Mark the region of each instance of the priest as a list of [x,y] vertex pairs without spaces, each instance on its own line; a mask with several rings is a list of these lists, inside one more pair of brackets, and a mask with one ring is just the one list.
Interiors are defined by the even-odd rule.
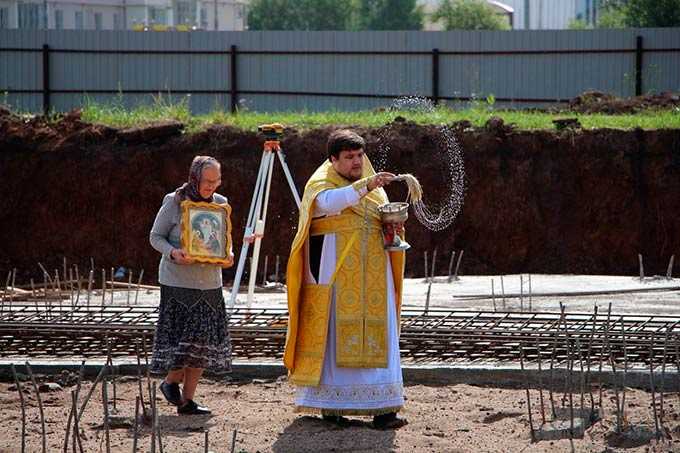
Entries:
[[306,184],[301,206],[297,232],[292,245],[287,270],[289,320],[284,357],[291,382],[297,386],[296,411],[321,414],[324,419],[342,425],[349,421],[343,416],[373,416],[373,426],[378,429],[394,429],[404,425],[406,420],[397,416],[404,403],[399,347],[399,324],[405,253],[384,251],[380,216],[376,208],[389,201],[383,187],[393,181],[394,175],[386,172],[376,173],[364,152],[365,142],[362,137],[349,130],[337,130],[330,135],[327,144],[328,157],[318,168]]

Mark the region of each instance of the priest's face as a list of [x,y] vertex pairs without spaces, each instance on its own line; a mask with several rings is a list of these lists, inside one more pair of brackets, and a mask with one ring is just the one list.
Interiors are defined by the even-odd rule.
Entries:
[[363,160],[364,150],[362,148],[355,150],[344,150],[340,152],[338,158],[331,156],[331,163],[335,170],[343,177],[351,181],[355,181],[361,178],[363,170]]

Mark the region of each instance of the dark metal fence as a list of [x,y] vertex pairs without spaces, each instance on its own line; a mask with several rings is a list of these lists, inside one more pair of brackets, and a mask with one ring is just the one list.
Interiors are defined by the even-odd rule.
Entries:
[[[601,57],[615,55],[624,58],[634,57],[632,71],[635,90],[621,95],[643,94],[645,66],[649,56],[669,57],[676,62],[675,68],[680,67],[680,45],[645,48],[645,37],[637,34],[634,46],[611,46],[596,48],[574,48],[500,49],[448,50],[437,47],[427,50],[391,50],[337,49],[271,50],[243,49],[234,44],[222,50],[200,49],[79,48],[56,47],[46,43],[39,47],[0,47],[0,66],[14,64],[11,55],[41,54],[41,86],[27,86],[0,71],[0,91],[12,96],[21,95],[42,95],[42,112],[48,112],[55,108],[53,95],[99,94],[104,95],[140,95],[160,93],[224,96],[231,112],[236,112],[243,97],[263,96],[268,97],[279,96],[369,99],[389,99],[413,95],[430,98],[436,105],[442,101],[469,101],[476,98],[476,93],[443,92],[441,81],[453,77],[440,62],[447,58],[467,58],[481,66],[480,59],[501,58],[499,72],[515,64],[512,59],[529,58],[580,56]],[[95,57],[114,56],[125,58],[132,56],[159,56],[206,57],[217,59],[226,70],[223,79],[212,84],[214,88],[203,88],[191,85],[169,88],[160,86],[137,87],[133,85],[112,87],[63,87],[64,83],[54,83],[52,65],[55,60],[66,55],[78,55],[89,57],[81,61],[83,65],[98,64]],[[301,74],[312,74],[310,78],[317,79],[327,65],[357,65],[361,69],[371,68],[371,61],[360,63],[347,59],[390,57],[394,63],[417,58],[426,58],[428,68],[418,68],[418,75],[413,79],[424,78],[412,87],[404,82],[401,92],[387,92],[356,84],[354,89],[303,90],[286,88],[286,81],[276,81],[277,88],[273,90],[271,81],[264,82],[267,77],[276,77],[277,67],[270,58],[292,58],[303,57],[307,60],[295,72],[288,75],[289,82],[299,78]],[[584,89],[597,89],[608,91],[606,86],[579,85],[570,80],[576,87],[566,96],[530,96],[513,93],[510,88],[507,93],[493,93],[497,103],[560,104]],[[649,86],[653,91],[680,89],[680,80],[676,83],[671,74],[668,86]],[[241,66],[241,60],[257,56],[259,69]],[[258,72],[263,81],[259,89],[257,80],[253,80],[253,73]],[[606,67],[583,67],[583,71],[599,70],[606,71]],[[558,60],[535,60],[533,64],[547,64]],[[266,72],[267,62],[271,62],[271,75]],[[73,77],[77,79],[78,68],[74,68]],[[331,80],[325,85],[334,88]],[[250,82],[243,88],[242,80]],[[328,56],[331,60],[318,60]],[[378,73],[385,69],[375,68]]]

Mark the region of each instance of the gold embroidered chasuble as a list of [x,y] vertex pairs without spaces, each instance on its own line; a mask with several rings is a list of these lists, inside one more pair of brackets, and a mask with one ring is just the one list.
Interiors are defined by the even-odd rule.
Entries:
[[[315,197],[324,190],[343,187],[352,184],[334,170],[330,162],[326,161],[315,172],[306,185],[301,205],[297,234],[293,242],[287,270],[289,321],[283,362],[289,371],[291,381],[298,385],[317,386],[320,380],[327,340],[332,291],[335,286],[336,301],[336,358],[338,367],[369,368],[387,367],[387,309],[386,255],[383,248],[380,219],[376,207],[389,201],[383,189],[373,190],[363,197],[358,205],[345,209],[340,215],[311,219]],[[310,235],[324,235],[330,233],[336,234],[336,264],[335,273],[328,284],[304,284],[304,245]],[[400,310],[404,263],[404,252],[390,252],[398,320]],[[368,159],[364,155],[364,171],[359,186],[375,173]]]

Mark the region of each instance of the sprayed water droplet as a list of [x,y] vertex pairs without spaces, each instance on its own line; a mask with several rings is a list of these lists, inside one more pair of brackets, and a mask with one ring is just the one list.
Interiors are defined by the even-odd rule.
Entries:
[[[462,207],[465,194],[465,170],[462,150],[453,131],[448,125],[437,126],[438,133],[436,138],[437,146],[441,152],[435,154],[443,157],[446,171],[446,194],[441,202],[428,206],[424,199],[412,203],[413,210],[416,217],[421,224],[432,231],[440,231],[448,227],[454,222]],[[375,167],[380,171],[385,171],[390,150],[390,142],[389,137],[394,125],[388,125],[377,132],[378,141],[377,154],[374,158]]]
[[403,96],[394,100],[390,108],[393,110],[404,111],[425,112],[429,113],[435,111],[435,104],[428,98],[420,96]]

